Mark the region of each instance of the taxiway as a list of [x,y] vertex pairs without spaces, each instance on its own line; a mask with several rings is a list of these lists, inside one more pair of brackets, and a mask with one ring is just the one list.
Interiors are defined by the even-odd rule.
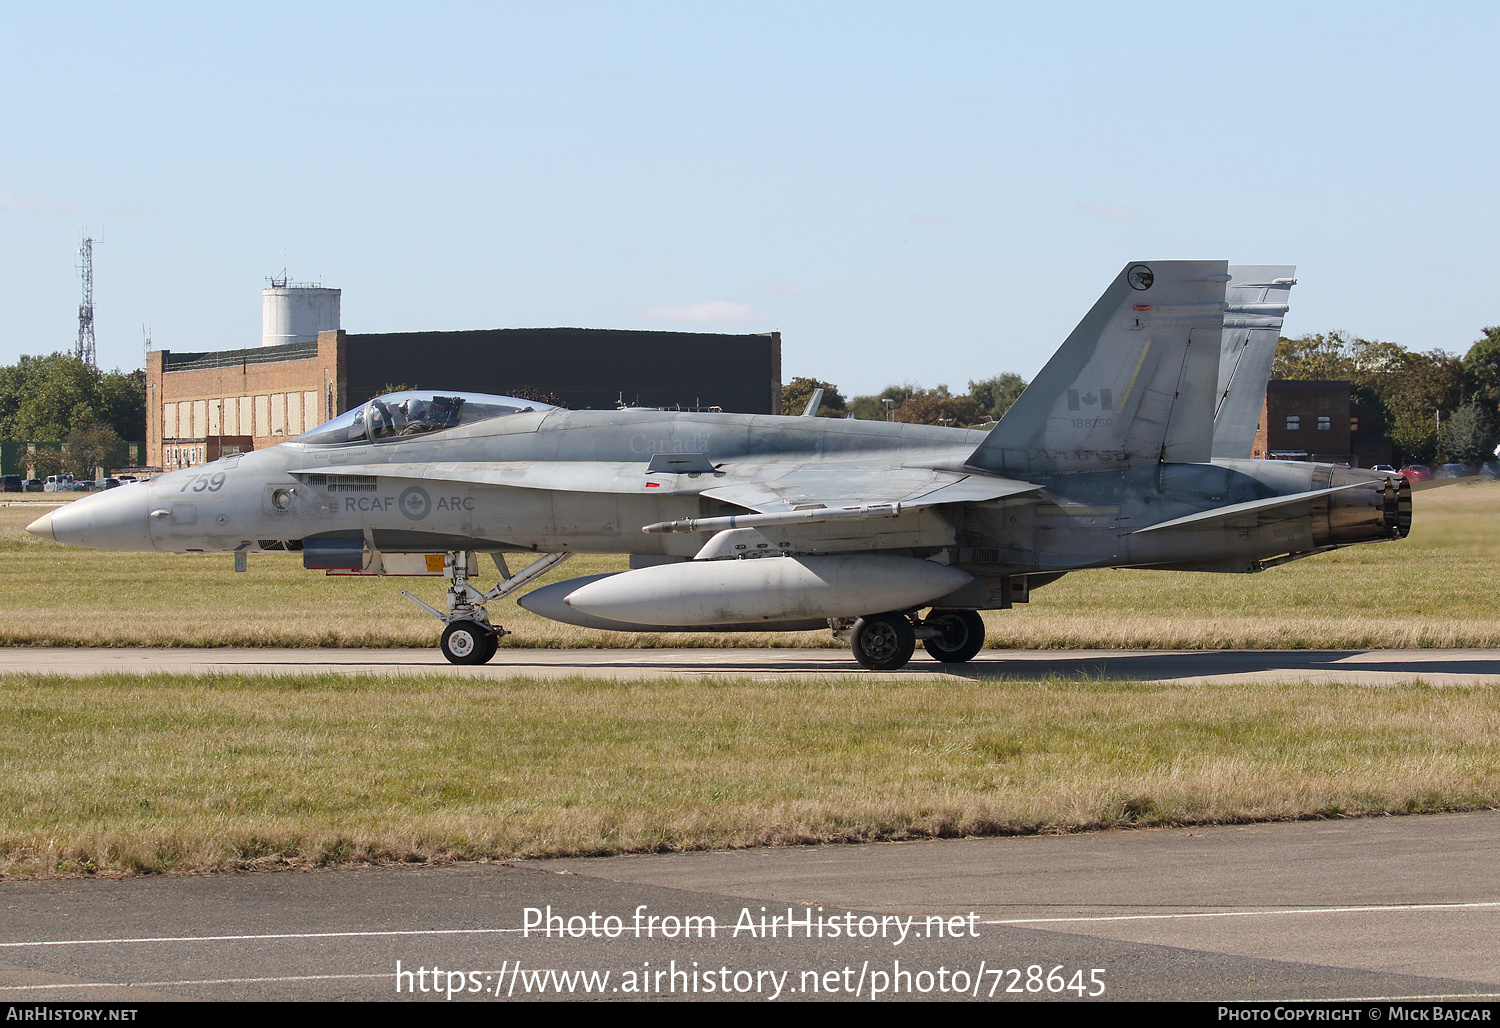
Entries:
[[809,649],[744,648],[728,649],[554,649],[502,648],[490,664],[470,667],[450,665],[433,649],[198,649],[22,648],[0,648],[0,671],[81,675],[127,673],[226,674],[440,674],[481,678],[590,676],[620,679],[675,676],[753,678],[841,675],[898,679],[917,677],[963,679],[1101,678],[1211,684],[1268,681],[1389,685],[1419,680],[1432,685],[1500,685],[1500,654],[1490,649],[1440,649],[1289,651],[986,650],[965,665],[940,664],[920,654],[907,667],[891,673],[862,670],[845,648]]
[[[1102,982],[1104,1000],[1351,1000],[1500,997],[1500,888],[1491,872],[1500,856],[1500,812],[1478,813],[1088,834],[421,867],[0,884],[0,1001],[345,999],[482,1000],[540,998],[725,998],[758,999],[867,999],[883,981],[887,997],[1081,1001]],[[1052,970],[1082,971],[1083,996],[1045,984]],[[783,926],[790,919],[855,926],[836,937]],[[712,917],[715,931],[667,937],[664,926]],[[784,923],[774,934],[741,926],[779,915]],[[543,912],[558,917],[558,931],[524,930],[528,920],[545,925]],[[660,927],[648,934],[631,928],[654,917]],[[951,990],[960,970],[966,992]],[[625,929],[608,935],[609,916]],[[941,968],[951,989],[938,990]]]

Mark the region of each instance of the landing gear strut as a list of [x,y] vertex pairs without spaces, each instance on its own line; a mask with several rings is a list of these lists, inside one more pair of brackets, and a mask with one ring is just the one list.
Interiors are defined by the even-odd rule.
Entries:
[[449,582],[446,614],[403,589],[403,595],[445,624],[438,648],[450,663],[462,665],[486,664],[497,652],[499,638],[507,633],[503,627],[490,624],[486,604],[502,598],[566,560],[571,554],[567,552],[546,554],[517,574],[511,575],[498,557],[496,562],[505,578],[490,591],[481,592],[468,583],[470,576],[477,572],[477,553],[451,550],[444,557],[444,576]]

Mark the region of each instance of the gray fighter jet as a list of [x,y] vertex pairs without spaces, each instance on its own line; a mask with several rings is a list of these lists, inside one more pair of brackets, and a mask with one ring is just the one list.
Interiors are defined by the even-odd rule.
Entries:
[[[1124,268],[1022,396],[990,433],[900,423],[648,410],[572,411],[503,396],[425,391],[384,395],[286,443],[78,500],[36,521],[28,531],[62,542],[105,549],[236,553],[300,549],[305,566],[335,574],[444,576],[448,586],[444,610],[405,594],[442,622],[441,651],[453,663],[488,662],[503,631],[486,609],[577,552],[631,554],[631,571],[558,582],[520,597],[525,609],[571,624],[617,631],[766,631],[830,627],[867,669],[896,669],[911,659],[917,639],[939,661],[966,662],[985,641],[979,610],[1008,608],[1071,570],[1110,567],[1245,573],[1348,544],[1406,536],[1411,520],[1410,487],[1401,476],[1321,464],[1247,459],[1292,276],[1290,267],[1229,269],[1223,261],[1135,262]],[[502,580],[487,592],[477,585],[481,554],[492,555]],[[506,554],[544,555],[510,575]]]

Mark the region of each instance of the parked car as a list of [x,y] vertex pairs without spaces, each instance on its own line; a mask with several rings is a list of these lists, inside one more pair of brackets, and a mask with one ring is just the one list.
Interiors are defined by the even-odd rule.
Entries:
[[1385,472],[1396,472],[1397,469],[1393,466],[1388,464],[1377,464],[1372,466],[1371,470]]
[[42,479],[36,478],[25,480],[23,492],[41,492],[45,491],[45,483]]
[[1419,482],[1431,480],[1434,476],[1432,470],[1426,465],[1414,464],[1401,468],[1401,474],[1411,482]]
[[23,480],[20,475],[8,474],[0,477],[0,491],[7,492],[23,492]]
[[74,477],[69,474],[48,476],[44,486],[44,492],[69,492],[74,490]]
[[114,478],[104,478],[96,480],[93,484],[94,491],[101,491],[114,488],[118,488],[122,483],[118,480]]
[[1436,473],[1435,477],[1441,479],[1447,479],[1469,477],[1475,473],[1467,466],[1460,463],[1449,463],[1441,466]]

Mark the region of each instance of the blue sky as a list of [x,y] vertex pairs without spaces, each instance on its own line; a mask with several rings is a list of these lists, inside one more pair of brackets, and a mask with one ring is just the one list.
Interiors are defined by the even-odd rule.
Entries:
[[785,374],[828,378],[852,395],[899,381],[956,386],[1009,369],[1032,376],[1125,262],[1179,257],[1299,265],[1288,333],[1333,330],[1460,352],[1500,317],[1497,184],[1500,4],[565,3],[456,5],[4,5],[0,55],[0,361],[69,347],[76,334],[77,246],[84,228],[94,235],[100,365],[140,367],[144,324],[160,349],[206,350],[258,344],[264,279],[281,272],[343,289],[343,326],[360,332],[546,326],[783,332]]

